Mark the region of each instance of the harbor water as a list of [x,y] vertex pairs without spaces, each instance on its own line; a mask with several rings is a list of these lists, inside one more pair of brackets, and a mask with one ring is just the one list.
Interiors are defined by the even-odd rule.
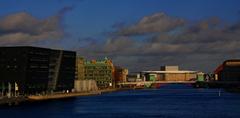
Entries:
[[5,107],[0,107],[0,112],[1,118],[210,118],[240,118],[240,93],[230,93],[220,89],[199,89],[193,88],[189,85],[172,84],[174,85],[166,85],[162,86],[158,89],[134,90],[128,90],[102,94],[103,95],[85,96],[68,99],[47,101],[43,102],[25,103],[17,106]]

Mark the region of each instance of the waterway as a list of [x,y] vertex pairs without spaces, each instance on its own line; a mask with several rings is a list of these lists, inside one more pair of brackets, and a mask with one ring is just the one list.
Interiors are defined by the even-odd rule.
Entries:
[[188,85],[182,85],[177,84],[173,85],[169,85],[161,86],[160,89],[138,90],[131,90],[114,92],[110,93],[106,93],[101,95],[91,96],[85,96],[69,99],[60,100],[56,100],[34,103],[29,103],[21,104],[17,106],[9,107],[0,107],[0,118],[210,118],[240,118],[240,94],[226,92],[220,89],[195,89]]

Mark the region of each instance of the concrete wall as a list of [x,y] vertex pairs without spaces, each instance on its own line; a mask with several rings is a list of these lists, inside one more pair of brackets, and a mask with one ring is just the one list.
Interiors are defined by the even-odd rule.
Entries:
[[168,81],[185,81],[185,74],[165,74],[165,80]]
[[95,80],[75,80],[74,85],[74,90],[77,92],[92,91],[97,91],[98,89],[97,85]]

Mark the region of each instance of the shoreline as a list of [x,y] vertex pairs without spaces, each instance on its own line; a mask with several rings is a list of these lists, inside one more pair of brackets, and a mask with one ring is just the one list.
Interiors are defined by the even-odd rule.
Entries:
[[59,99],[71,98],[76,97],[87,96],[96,95],[100,95],[105,93],[109,93],[117,91],[127,90],[125,89],[119,89],[115,88],[113,89],[104,89],[96,91],[92,91],[80,92],[64,93],[56,93],[45,95],[37,95],[27,96],[27,101],[42,101],[46,100]]
[[[27,96],[23,97],[23,96],[18,97],[14,97],[10,98],[0,99],[0,106],[9,104],[9,106],[16,105],[26,102],[32,102],[45,101],[56,100],[72,98],[84,96],[87,96],[100,95],[102,94],[114,92],[128,90],[134,90],[136,89],[128,88],[115,88],[111,89],[104,89],[96,91],[89,91],[81,92],[63,93],[56,93],[44,95],[35,95]],[[240,93],[240,88],[225,88],[224,90],[231,93]],[[152,89],[150,88],[149,88],[147,89]]]
[[23,96],[7,98],[5,97],[0,99],[0,106],[5,105],[10,105],[8,106],[17,105],[26,102],[30,102],[45,101],[54,100],[65,99],[79,97],[84,96],[101,95],[101,94],[115,92],[115,91],[130,90],[128,89],[121,89],[116,88],[112,89],[104,89],[96,91],[91,91],[79,92],[63,93],[55,93],[44,95],[39,95]]
[[27,101],[42,101],[46,100],[59,99],[69,98],[81,96],[85,96],[96,95],[101,94],[100,92],[96,91],[92,92],[81,92],[65,93],[59,93],[43,95],[37,95],[27,96]]

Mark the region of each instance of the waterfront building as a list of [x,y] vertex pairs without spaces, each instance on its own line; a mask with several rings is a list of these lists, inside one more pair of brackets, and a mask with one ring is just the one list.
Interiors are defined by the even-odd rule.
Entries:
[[178,66],[162,66],[160,70],[161,71],[143,71],[140,73],[144,76],[144,80],[147,81],[194,81],[196,80],[197,72],[195,71],[181,70],[180,71]]
[[128,74],[127,77],[127,82],[137,82],[144,81],[144,76],[139,73],[130,73],[132,74]]
[[221,65],[220,64],[214,72],[216,74],[215,78],[220,81],[235,81],[239,82],[240,80],[240,59],[231,59],[233,60],[228,60],[224,61]]
[[0,87],[2,91],[6,91],[9,84],[12,86],[11,88],[16,90],[17,89],[20,94],[26,94],[24,93],[30,94],[43,93],[53,91],[60,91],[69,90],[69,91],[73,88],[74,84],[75,74],[75,65],[76,53],[72,51],[57,50],[44,48],[35,47],[27,46],[17,46],[15,47],[0,47]]
[[121,66],[115,66],[114,69],[115,70],[114,73],[115,82],[117,83],[122,82],[127,82],[128,69],[120,67]]
[[204,75],[206,75],[202,72],[198,72],[197,75],[197,79],[195,79],[199,82],[201,82],[206,81]]
[[84,58],[79,58],[77,64],[78,67],[77,74],[79,80],[85,79],[86,80],[95,80],[97,84],[97,85],[100,89],[103,88],[111,88],[115,87],[115,82],[113,74],[114,74],[114,67],[112,61],[106,58],[103,60],[93,60],[89,61],[82,59]]

